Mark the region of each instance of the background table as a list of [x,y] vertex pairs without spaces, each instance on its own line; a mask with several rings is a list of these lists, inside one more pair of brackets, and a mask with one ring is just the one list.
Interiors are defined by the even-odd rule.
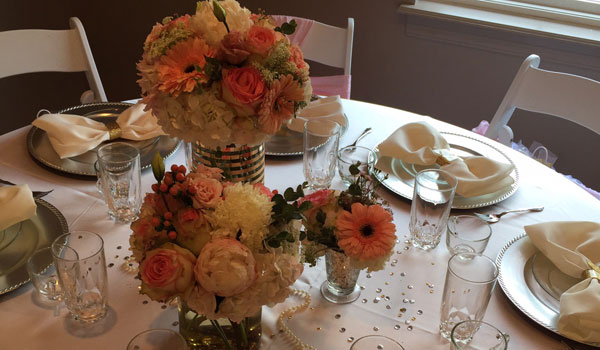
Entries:
[[[177,311],[175,306],[157,303],[138,293],[138,280],[121,268],[128,254],[129,227],[109,220],[106,206],[97,191],[93,179],[66,176],[43,167],[32,160],[27,151],[26,138],[29,126],[0,136],[0,178],[19,183],[28,183],[33,190],[55,190],[45,198],[63,213],[71,230],[87,230],[97,232],[104,238],[109,280],[109,314],[103,321],[88,327],[80,327],[73,325],[64,306],[56,310],[40,302],[29,283],[14,291],[0,296],[0,349],[123,349],[131,338],[140,331],[151,328],[176,328]],[[398,340],[407,349],[447,349],[450,345],[438,334],[439,312],[447,261],[450,255],[443,242],[431,252],[420,251],[407,244],[410,202],[380,187],[379,191],[393,209],[398,238],[395,250],[385,270],[369,274],[361,272],[358,283],[364,288],[359,299],[352,304],[336,305],[326,302],[320,295],[319,286],[326,278],[322,260],[316,268],[306,268],[295,287],[309,292],[313,298],[310,308],[286,321],[289,326],[303,341],[320,349],[349,349],[351,340],[370,334],[382,334]],[[524,225],[555,220],[581,220],[600,221],[600,202],[558,173],[519,153],[497,144],[515,162],[520,174],[520,188],[512,197],[491,207],[479,209],[483,212],[498,212],[509,209],[544,205],[543,213],[511,214],[492,226],[493,234],[485,254],[493,258],[510,239],[522,233]],[[402,124],[423,119],[442,131],[467,132],[463,129],[430,118],[382,106],[354,101],[343,101],[350,125],[339,146],[348,144],[369,125],[374,131],[360,142],[361,146],[374,147]],[[531,321],[513,306],[497,285],[484,319],[511,335],[510,349],[565,349],[560,337]],[[268,157],[265,183],[269,188],[281,190],[304,182],[301,157]],[[276,320],[281,311],[301,301],[293,297],[273,308],[263,307],[263,349],[288,349],[289,345],[277,329]],[[183,148],[166,160],[166,165],[184,164]],[[153,178],[150,169],[142,174],[143,192],[149,191]],[[341,188],[341,181],[337,175],[332,187]],[[587,348],[580,344],[574,344],[577,349]],[[475,138],[488,140],[472,133]],[[469,213],[463,210],[452,213]]]

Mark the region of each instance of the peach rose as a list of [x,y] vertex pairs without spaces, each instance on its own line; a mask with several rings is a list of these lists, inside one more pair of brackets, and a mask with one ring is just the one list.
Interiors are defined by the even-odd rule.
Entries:
[[207,291],[222,297],[229,297],[243,292],[254,283],[257,277],[256,266],[256,262],[250,249],[238,241],[232,238],[221,238],[213,240],[205,245],[197,259],[194,271],[196,281]]
[[229,62],[230,64],[237,65],[241,63],[247,59],[250,54],[246,47],[244,39],[241,33],[237,31],[232,31],[226,35],[221,42],[218,53],[218,57],[222,60]]
[[176,230],[177,234],[176,240],[178,244],[198,255],[205,244],[209,242],[211,238],[211,228],[204,215],[200,210],[192,208],[184,208],[186,209],[179,210],[174,218],[172,223]]
[[223,186],[219,181],[212,178],[208,178],[201,176],[191,176],[195,174],[190,174],[187,178],[187,191],[192,194],[193,205],[195,209],[204,208],[214,208],[221,198]]
[[241,68],[236,68],[224,71],[223,74],[224,77],[222,81],[223,99],[230,104],[242,115],[253,115],[255,112],[267,90],[266,85],[259,71],[253,67],[243,67]]
[[299,70],[307,68],[307,64],[304,60],[302,52],[298,46],[293,44],[290,48],[290,54],[291,52],[290,60],[296,65]]
[[145,258],[141,263],[139,269],[142,282],[142,287],[141,292],[147,295],[153,300],[164,301],[169,298],[185,292],[193,283],[193,269],[196,258],[190,251],[172,243],[165,243],[159,248],[147,252]]
[[166,240],[167,238],[167,232],[164,230],[160,231],[156,231],[154,225],[152,224],[153,216],[139,217],[136,221],[131,223],[130,228],[132,231],[130,238],[130,246],[136,261],[140,262],[143,258],[143,251],[154,245],[157,241]]
[[276,36],[274,30],[260,26],[254,25],[248,30],[247,36],[246,43],[247,41],[248,50],[252,53],[258,54],[266,56],[268,52],[275,42]]
[[274,195],[272,191],[262,183],[257,183],[252,186],[257,189],[258,189],[261,193],[265,195],[271,200]]
[[193,173],[188,174],[188,177],[194,177],[199,176],[208,178],[212,178],[218,180],[222,180],[223,176],[222,177],[223,170],[218,168],[210,167],[208,167],[202,164],[197,164],[196,169]]

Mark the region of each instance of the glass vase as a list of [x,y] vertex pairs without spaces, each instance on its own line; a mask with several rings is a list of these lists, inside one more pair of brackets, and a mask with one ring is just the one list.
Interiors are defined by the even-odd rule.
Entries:
[[[252,350],[256,350],[260,348],[260,343],[262,332],[261,324],[262,310],[253,316],[246,318],[239,323],[233,322],[228,319],[224,318],[213,321],[209,320],[205,316],[194,311],[184,301],[179,298],[178,303],[179,332],[186,340],[189,350]],[[226,337],[229,344],[228,346],[223,337]]]
[[208,147],[197,141],[198,142],[190,142],[185,144],[186,158],[187,165],[190,170],[195,170],[198,164],[202,164],[209,167],[216,167],[223,170],[223,174],[230,182],[260,183],[264,183],[265,161],[265,149],[264,144],[260,144],[252,146],[248,145],[242,145],[240,146],[232,145],[222,148],[219,147],[215,148]]
[[360,269],[351,266],[349,257],[342,253],[330,249],[326,252],[325,256],[327,279],[321,286],[320,290],[323,297],[330,302],[339,304],[350,303],[356,300],[360,295],[360,289],[357,284],[357,280],[360,272]]

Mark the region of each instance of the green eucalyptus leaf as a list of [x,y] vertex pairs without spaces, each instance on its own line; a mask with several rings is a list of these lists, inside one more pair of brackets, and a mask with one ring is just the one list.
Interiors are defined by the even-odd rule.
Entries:
[[357,175],[361,172],[360,171],[358,167],[360,163],[359,161],[357,164],[354,164],[350,165],[349,170],[351,175]]
[[158,183],[160,183],[164,177],[165,171],[165,167],[163,159],[158,151],[157,151],[154,156],[153,160],[152,161],[152,169],[154,176]]
[[297,195],[292,188],[287,188],[284,193],[284,197],[286,201],[293,201],[297,199]]

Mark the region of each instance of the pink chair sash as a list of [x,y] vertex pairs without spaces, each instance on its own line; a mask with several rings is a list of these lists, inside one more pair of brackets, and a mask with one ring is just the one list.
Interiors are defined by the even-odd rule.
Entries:
[[314,20],[307,19],[298,17],[279,15],[274,15],[273,18],[279,27],[280,25],[286,22],[290,22],[293,18],[296,21],[297,25],[295,32],[291,35],[288,36],[291,43],[296,45],[301,46],[304,41],[314,22]]
[[313,90],[313,94],[318,95],[330,96],[335,95],[339,95],[343,98],[348,99],[350,98],[351,85],[351,75],[337,75],[334,76],[310,77]]
[[[326,96],[339,95],[343,98],[350,99],[351,83],[351,75],[337,75],[333,76],[311,77],[311,83],[314,94]],[[297,17],[280,15],[272,16],[278,26],[293,19],[296,21],[297,25],[295,32],[288,37],[291,43],[301,47],[315,20],[313,20]]]

